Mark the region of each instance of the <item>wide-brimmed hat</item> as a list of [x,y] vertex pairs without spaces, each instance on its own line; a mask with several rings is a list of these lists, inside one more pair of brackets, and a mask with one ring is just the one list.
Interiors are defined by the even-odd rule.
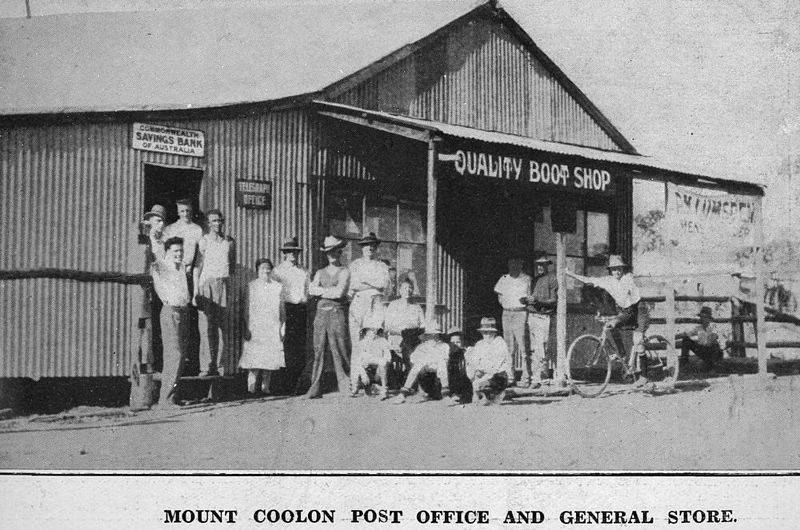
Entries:
[[166,207],[157,204],[152,206],[150,211],[146,212],[143,217],[143,220],[146,221],[150,219],[151,217],[155,216],[159,217],[163,220],[166,220]]
[[700,312],[696,316],[701,317],[705,316],[711,318],[712,318],[712,312],[711,308],[707,306],[703,306],[702,308],[701,306]]
[[533,262],[537,265],[549,265],[553,263],[552,260],[545,256],[540,256]]
[[345,242],[339,238],[332,235],[327,235],[324,239],[321,249],[324,252],[329,252],[341,248],[345,246]]
[[480,322],[480,326],[476,330],[480,332],[489,331],[497,332],[496,321],[495,317],[483,317]]
[[420,340],[424,341],[433,338],[441,338],[442,334],[441,327],[436,323],[429,323],[425,326],[424,331],[420,336]]
[[754,279],[756,277],[755,273],[751,270],[747,269],[741,269],[737,271],[730,274],[734,277]]
[[454,326],[449,328],[447,333],[447,337],[451,337],[455,335],[459,335],[463,336],[464,335],[463,331],[460,327]]
[[615,254],[610,255],[607,267],[608,269],[621,268],[627,267],[627,265],[622,258],[621,255]]
[[374,330],[379,331],[383,329],[384,322],[382,318],[376,317],[369,317],[362,322],[361,332],[363,332],[370,329]]
[[303,249],[299,246],[298,237],[297,236],[291,238],[284,241],[279,250],[282,252],[299,252]]
[[372,246],[376,246],[380,244],[381,240],[377,238],[376,234],[374,232],[370,232],[368,235],[364,236],[358,241],[358,245],[363,247],[368,245]]

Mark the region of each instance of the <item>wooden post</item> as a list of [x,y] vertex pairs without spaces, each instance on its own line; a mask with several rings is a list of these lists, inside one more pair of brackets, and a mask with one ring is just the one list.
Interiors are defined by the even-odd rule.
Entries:
[[667,353],[666,351],[668,373],[672,383],[677,381],[679,365],[679,361],[677,353],[675,337],[676,332],[675,319],[675,284],[673,275],[674,265],[673,248],[672,250],[673,231],[672,220],[668,216],[672,182],[665,182],[665,189],[665,235],[666,253],[669,275],[664,284],[665,294],[665,318],[666,322],[665,329],[665,333],[667,341]]
[[553,378],[555,381],[567,378],[566,353],[567,318],[566,269],[566,246],[565,241],[566,235],[563,233],[556,233],[556,272],[558,287],[558,292],[556,322],[556,335],[557,357]]
[[755,247],[753,255],[754,263],[756,308],[757,313],[755,327],[757,336],[758,370],[759,375],[763,377],[767,376],[767,362],[768,356],[766,344],[764,293],[763,250],[764,245],[763,226],[762,197],[757,197],[755,201],[755,226],[754,243]]
[[426,255],[426,322],[435,322],[435,311],[437,287],[436,274],[436,215],[437,185],[435,171],[435,166],[437,158],[436,140],[432,136],[428,141],[427,195]]

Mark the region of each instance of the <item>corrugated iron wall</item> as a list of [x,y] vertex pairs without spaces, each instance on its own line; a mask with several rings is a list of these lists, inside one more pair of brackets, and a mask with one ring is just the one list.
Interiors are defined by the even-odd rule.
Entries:
[[407,114],[416,117],[488,130],[505,132],[549,141],[562,142],[610,150],[621,150],[608,135],[535,57],[531,55],[506,27],[493,20],[482,19],[471,21],[364,82],[332,98],[337,102],[370,109]]
[[[126,269],[135,226],[144,209],[144,163],[204,170],[200,209],[218,207],[227,215],[228,233],[238,240],[239,283],[245,283],[257,257],[277,259],[282,238],[297,235],[308,249],[311,223],[310,199],[306,184],[310,155],[307,113],[302,109],[220,119],[152,121],[146,122],[205,131],[206,157],[200,158],[141,151],[130,148],[130,123],[116,122],[0,127],[0,215],[4,228],[0,232],[0,271],[51,268],[99,272],[142,272]],[[108,376],[127,374],[132,358],[131,340],[135,286],[50,279],[0,281],[0,321],[5,322],[0,354],[0,377]],[[273,184],[272,208],[269,212],[235,208],[234,183],[236,178],[271,180]],[[230,344],[239,345],[238,336]]]

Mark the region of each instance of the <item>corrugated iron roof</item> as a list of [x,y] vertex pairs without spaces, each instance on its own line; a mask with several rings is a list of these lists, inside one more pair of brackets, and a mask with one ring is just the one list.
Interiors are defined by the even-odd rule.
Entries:
[[342,117],[353,117],[405,126],[417,130],[429,131],[435,134],[490,143],[510,145],[558,154],[582,157],[591,160],[623,164],[634,169],[646,170],[651,169],[703,179],[708,179],[712,183],[727,183],[748,184],[752,186],[752,190],[760,193],[763,186],[750,182],[719,175],[712,175],[691,167],[664,161],[651,157],[568,144],[547,141],[500,132],[490,131],[382,112],[363,109],[351,106],[314,100],[314,104],[322,114],[333,116],[338,114]]
[[486,2],[482,0],[442,0],[418,1],[403,0],[390,2],[361,2],[279,5],[217,9],[79,14],[0,20],[0,115],[68,112],[180,109],[274,100],[316,92],[397,50],[424,37]]

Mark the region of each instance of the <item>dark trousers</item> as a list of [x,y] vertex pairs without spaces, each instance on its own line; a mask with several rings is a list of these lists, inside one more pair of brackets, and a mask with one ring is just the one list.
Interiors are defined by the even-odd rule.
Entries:
[[299,379],[305,367],[306,362],[307,312],[306,304],[294,304],[286,303],[286,324],[284,340],[285,374],[283,389],[285,393],[296,393]]
[[314,322],[313,338],[314,344],[314,357],[310,376],[311,385],[306,395],[310,397],[319,397],[322,392],[321,384],[326,351],[329,351],[333,362],[339,392],[345,392],[349,386],[349,379],[347,372],[349,365],[349,358],[347,344],[347,316],[344,307],[328,307],[322,308],[318,307]]
[[722,358],[723,354],[720,345],[716,342],[710,345],[706,345],[700,344],[693,340],[685,336],[682,340],[681,353],[682,357],[687,358],[690,351],[703,360],[709,367]]

